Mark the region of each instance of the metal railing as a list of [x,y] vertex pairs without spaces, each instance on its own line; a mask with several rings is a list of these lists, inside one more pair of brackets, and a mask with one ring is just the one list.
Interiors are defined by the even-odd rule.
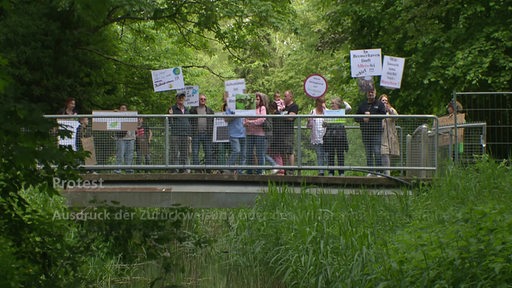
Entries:
[[[443,131],[456,131],[460,128],[464,129],[464,135],[472,135],[464,141],[465,147],[479,147],[479,150],[464,151],[468,158],[485,153],[486,127],[484,123],[452,127],[440,127],[438,117],[430,115],[347,115],[342,117],[321,115],[269,115],[265,116],[209,115],[116,115],[102,116],[89,114],[72,116],[56,115],[48,115],[44,117],[57,120],[61,124],[67,124],[75,139],[60,139],[61,145],[70,145],[75,149],[78,119],[88,118],[89,124],[85,134],[91,137],[80,137],[84,142],[83,149],[91,152],[91,156],[82,165],[83,169],[130,173],[134,171],[163,171],[193,173],[219,173],[229,171],[263,170],[268,174],[280,170],[286,170],[296,175],[317,175],[319,171],[345,170],[345,175],[354,175],[359,176],[373,173],[379,174],[386,170],[391,171],[391,175],[398,176],[431,177],[438,167],[438,153],[444,148],[439,145],[439,134]],[[296,162],[275,166],[268,163],[272,157],[260,164],[255,162],[228,165],[227,158],[230,154],[230,146],[225,119],[249,118],[247,117],[269,118],[273,120],[274,133],[279,140],[283,133],[293,132],[293,149]],[[381,121],[385,118],[394,120],[396,127],[400,153],[392,157],[390,166],[368,165],[365,147],[358,121],[368,117],[370,121]],[[319,164],[313,147],[310,142],[311,129],[306,127],[309,118],[317,118],[327,121],[342,118],[349,150],[344,153],[344,164]],[[193,133],[187,138],[186,147],[187,151],[176,154],[175,148],[178,143],[173,142],[180,129],[174,129],[170,119],[180,119],[186,122],[198,121],[200,117],[211,123],[207,134],[212,150],[212,160],[207,165],[204,149],[199,149],[197,156],[201,162],[193,163],[192,151]],[[129,149],[131,159],[120,162],[118,158],[119,147],[117,142],[122,136],[126,128],[136,132],[138,127],[137,122],[139,118],[144,119],[147,136],[150,129],[152,136],[148,146],[147,156],[140,146],[138,136],[127,141],[133,141],[133,151]],[[294,118],[293,131],[280,131],[278,123],[285,118]],[[265,136],[265,152],[272,149],[275,143]],[[173,157],[186,155],[185,163],[177,163]],[[377,125],[368,133],[377,135],[382,127]],[[278,143],[278,145],[289,145],[290,143]],[[449,137],[456,142],[458,137]],[[247,158],[254,159],[258,157],[250,157],[246,152]],[[449,143],[450,150],[453,143]]]

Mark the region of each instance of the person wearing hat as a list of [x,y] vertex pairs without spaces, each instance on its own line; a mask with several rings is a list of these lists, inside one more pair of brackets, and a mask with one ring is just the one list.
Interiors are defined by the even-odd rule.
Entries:
[[[185,173],[185,167],[189,160],[189,147],[191,140],[191,125],[188,117],[169,117],[170,141],[170,162],[174,165],[180,165],[184,168],[175,169],[177,173]],[[183,92],[176,95],[176,104],[171,106],[168,110],[169,115],[186,115],[190,114],[188,108],[184,105],[186,96]]]

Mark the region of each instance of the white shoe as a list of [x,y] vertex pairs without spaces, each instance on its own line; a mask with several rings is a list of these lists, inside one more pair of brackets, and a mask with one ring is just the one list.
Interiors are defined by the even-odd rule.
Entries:
[[365,176],[367,177],[371,177],[374,175],[371,173],[369,173]]
[[272,169],[270,174],[274,175],[279,173],[280,170],[278,169]]

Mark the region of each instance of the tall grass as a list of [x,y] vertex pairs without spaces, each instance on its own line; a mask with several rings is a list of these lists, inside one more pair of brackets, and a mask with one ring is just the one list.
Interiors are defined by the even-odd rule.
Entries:
[[[246,288],[283,287],[512,287],[512,172],[509,166],[484,158],[473,165],[467,166],[449,166],[429,185],[419,186],[410,193],[398,190],[396,194],[384,196],[362,191],[358,194],[345,194],[342,187],[337,195],[323,193],[322,188],[312,188],[304,184],[302,193],[291,192],[288,187],[270,184],[268,193],[257,200],[256,205],[248,209],[198,209],[194,210],[122,209],[139,215],[153,211],[157,213],[183,212],[187,219],[144,220],[140,216],[124,221],[85,221],[76,223],[50,220],[55,211],[67,212],[62,199],[31,199],[40,194],[27,193],[26,198],[48,219],[45,223],[55,225],[54,232],[60,232],[62,244],[67,243],[75,250],[59,253],[77,261],[73,274],[78,278],[65,283],[81,283],[83,287],[242,287]],[[6,249],[0,255],[1,263],[7,263],[13,252]],[[0,237],[1,247],[14,247],[11,243],[7,243]],[[0,266],[1,271],[11,271],[11,267]],[[11,277],[3,281],[9,283],[18,281]],[[9,265],[21,266],[21,262]]]
[[512,285],[512,197],[510,189],[512,182],[510,167],[483,158],[476,165],[465,167],[453,167],[434,181],[431,186],[421,186],[413,194],[399,193],[393,196],[378,196],[363,192],[358,195],[314,195],[309,193],[295,194],[288,192],[286,187],[272,187],[266,197],[262,197],[252,211],[257,218],[239,221],[233,226],[231,252],[239,256],[231,260],[247,270],[254,270],[253,275],[263,275],[262,279],[274,279],[287,287],[427,287],[474,286],[495,287]]

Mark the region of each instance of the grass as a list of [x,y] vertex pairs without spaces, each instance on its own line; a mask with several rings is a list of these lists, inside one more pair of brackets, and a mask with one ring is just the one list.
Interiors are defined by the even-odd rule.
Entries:
[[263,280],[272,279],[285,287],[423,287],[482,286],[487,287],[510,286],[512,282],[512,220],[510,187],[512,183],[510,167],[484,159],[475,165],[466,167],[451,167],[428,187],[419,187],[412,195],[400,194],[389,197],[376,196],[363,192],[358,195],[314,195],[305,193],[298,195],[287,193],[286,188],[272,187],[266,197],[261,198],[251,212],[261,216],[254,219],[238,221],[229,234],[230,253],[236,255],[230,264],[244,271],[243,275],[261,276]]
[[[257,200],[255,207],[244,209],[198,209],[178,227],[169,222],[139,221],[135,223],[113,222],[112,227],[122,225],[126,235],[152,235],[161,241],[154,247],[147,246],[156,242],[131,239],[127,249],[137,249],[136,257],[129,263],[119,257],[113,257],[110,250],[103,247],[90,247],[99,252],[92,255],[81,269],[92,287],[227,287],[261,288],[270,287],[510,287],[512,283],[512,216],[511,167],[484,157],[475,164],[468,166],[448,166],[429,186],[419,186],[410,193],[399,193],[389,196],[380,196],[364,191],[357,194],[323,194],[321,190],[314,195],[306,184],[301,194],[291,193],[286,186],[269,185],[269,193]],[[41,201],[41,209],[50,209],[54,204]],[[140,233],[127,233],[136,228]],[[166,234],[176,234],[177,238],[169,237]]]

